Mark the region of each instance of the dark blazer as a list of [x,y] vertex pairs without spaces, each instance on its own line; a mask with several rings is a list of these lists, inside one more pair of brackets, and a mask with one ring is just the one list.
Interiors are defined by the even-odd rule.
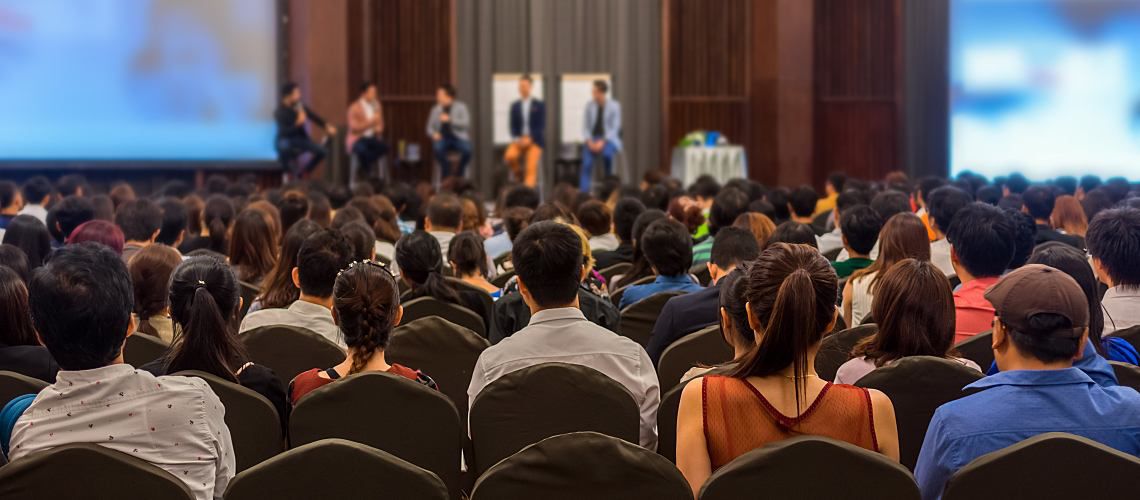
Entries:
[[703,290],[675,297],[668,300],[658,316],[649,340],[647,351],[655,366],[666,348],[674,342],[705,327],[718,323],[720,289],[715,285],[711,285]]
[[48,350],[42,346],[7,346],[0,343],[0,370],[10,371],[45,381],[50,384],[56,382],[56,375],[60,368]]
[[[545,147],[545,106],[543,101],[532,98],[530,107],[528,120],[530,136],[533,142],[540,147]],[[523,136],[522,100],[514,102],[511,106],[509,124],[511,136],[517,138]]]
[[598,251],[593,253],[596,262],[595,268],[601,270],[620,263],[632,263],[634,255],[634,249],[632,243],[626,242],[622,242],[614,251]]
[[1083,251],[1085,248],[1085,243],[1084,239],[1077,235],[1071,235],[1062,233],[1046,225],[1038,224],[1035,244],[1039,245],[1046,242],[1055,241],[1063,243]]

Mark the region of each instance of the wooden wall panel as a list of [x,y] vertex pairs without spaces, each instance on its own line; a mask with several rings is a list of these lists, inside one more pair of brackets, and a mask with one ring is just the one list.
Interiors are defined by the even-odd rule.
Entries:
[[721,0],[712,5],[706,0],[668,0],[666,8],[670,11],[668,30],[672,35],[666,56],[671,62],[670,72],[671,92],[672,97],[730,97],[741,99],[746,97],[747,61],[747,44],[749,0]]

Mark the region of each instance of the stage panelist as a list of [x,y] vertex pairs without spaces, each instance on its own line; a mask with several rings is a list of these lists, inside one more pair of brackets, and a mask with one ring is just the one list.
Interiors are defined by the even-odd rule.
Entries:
[[586,105],[583,132],[584,147],[580,178],[580,191],[590,192],[592,177],[592,170],[595,156],[600,156],[604,162],[606,177],[613,174],[613,158],[622,148],[621,137],[622,118],[620,104],[615,100],[607,98],[608,84],[602,80],[595,80],[593,84],[593,99]]
[[290,163],[305,153],[310,153],[309,160],[292,173],[299,179],[310,173],[326,156],[325,148],[313,141],[305,128],[306,122],[310,121],[323,128],[329,136],[335,136],[336,128],[324,120],[303,103],[300,88],[296,83],[289,82],[281,86],[281,100],[274,114],[277,127],[276,147],[282,167],[288,169]]
[[346,149],[357,158],[362,171],[372,174],[376,164],[388,151],[388,146],[382,140],[384,125],[382,105],[378,97],[377,87],[372,82],[365,82],[360,87],[360,94],[357,100],[352,103],[347,112],[348,133],[346,139]]
[[427,133],[432,138],[435,160],[441,165],[441,180],[446,180],[451,174],[451,166],[445,155],[450,152],[458,152],[461,156],[456,175],[463,178],[472,155],[472,148],[469,135],[470,117],[467,106],[456,99],[457,91],[451,84],[443,84],[436,89],[437,104],[432,108],[427,125]]
[[[504,159],[516,180],[520,180],[530,187],[535,187],[537,183],[537,170],[545,142],[545,107],[544,102],[531,96],[533,80],[529,75],[523,75],[519,81],[519,91],[520,99],[511,104],[509,124],[512,142],[506,151]],[[520,161],[525,157],[525,171],[520,168]]]

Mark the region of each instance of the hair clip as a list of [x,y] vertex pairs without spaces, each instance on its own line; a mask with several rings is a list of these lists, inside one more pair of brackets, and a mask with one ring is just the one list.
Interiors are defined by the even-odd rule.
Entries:
[[358,264],[362,266],[367,265],[380,268],[386,270],[390,276],[392,274],[390,270],[387,265],[382,262],[371,260],[361,260],[359,261],[354,261],[350,262],[347,268],[340,270],[337,274],[338,278],[342,274],[350,270],[355,268]]

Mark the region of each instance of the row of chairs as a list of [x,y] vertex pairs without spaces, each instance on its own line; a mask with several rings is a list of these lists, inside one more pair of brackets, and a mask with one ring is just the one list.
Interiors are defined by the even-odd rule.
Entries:
[[[478,479],[470,496],[471,500],[521,498],[623,500],[692,500],[689,484],[671,463],[636,445],[596,432],[577,432],[548,437],[495,464]],[[909,470],[877,454],[846,443],[819,437],[805,436],[774,443],[747,453],[714,472],[698,493],[701,500],[722,500],[755,497],[759,491],[768,498],[833,499],[919,499],[919,491]],[[1079,436],[1050,432],[978,458],[951,476],[941,497],[950,500],[984,498],[1068,499],[1073,498],[1130,498],[1135,496],[1135,481],[1130,480],[1140,474],[1140,459]],[[348,500],[371,498],[406,498],[441,500],[450,498],[446,485],[436,474],[373,447],[340,439],[326,439],[300,446],[236,475],[224,493],[225,500],[337,498]],[[0,497],[15,500],[48,498],[127,499],[191,499],[190,490],[181,480],[146,462],[96,445],[78,444],[61,447],[0,468]],[[1057,457],[1066,457],[1061,473],[1041,474],[1045,470],[1056,470]],[[1088,479],[1106,476],[1110,481]]]

